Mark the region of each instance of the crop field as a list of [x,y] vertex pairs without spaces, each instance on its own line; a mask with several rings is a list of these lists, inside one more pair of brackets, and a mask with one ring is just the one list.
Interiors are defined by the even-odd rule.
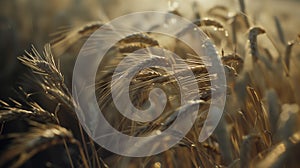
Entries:
[[[300,168],[300,54],[300,0],[109,0],[1,0],[0,5],[0,168],[35,167],[62,168],[66,167],[141,168],[209,168],[225,167],[232,168]],[[123,36],[107,50],[99,64],[88,62],[89,58],[80,58],[83,53],[87,56],[99,54],[100,49],[113,39],[108,36],[110,29],[123,33],[124,29],[115,29],[107,26],[115,20],[124,22],[131,26],[154,30],[174,25],[179,31],[175,37],[160,33],[140,30],[136,33],[130,33]],[[177,38],[190,31],[189,26],[181,24],[179,17],[189,22],[204,35],[200,41],[194,43],[199,50],[202,46],[204,55],[199,56],[195,49]],[[106,121],[117,132],[128,137],[150,138],[146,141],[132,145],[122,143],[114,138],[115,132],[108,132],[105,125]],[[155,11],[177,19],[142,17],[144,11]],[[131,23],[118,18],[136,12],[140,16]],[[97,103],[96,107],[85,96],[89,97],[90,93],[84,94],[90,87]],[[191,126],[184,135],[180,130],[190,124],[188,114],[194,112]],[[125,148],[125,155],[114,151],[109,147]],[[81,69],[77,69],[79,60],[87,61]],[[221,64],[209,61],[215,54]],[[221,114],[212,113],[214,107],[220,107]],[[86,74],[92,67],[96,67],[95,74]],[[156,138],[172,129],[164,139]],[[213,70],[220,66],[224,76]],[[169,147],[172,138],[178,139],[177,143]],[[88,109],[94,112],[98,109],[100,114],[88,114]],[[98,128],[105,130],[95,138]],[[223,78],[226,84],[214,85]],[[132,120],[127,114],[134,114],[137,120]],[[188,36],[191,41],[196,41],[197,36]],[[170,66],[171,68],[161,68],[156,64]],[[96,45],[91,45],[95,39],[101,41]],[[95,123],[100,116],[106,120]],[[193,97],[188,101],[182,101],[187,97]],[[207,137],[199,141],[202,134]],[[79,77],[75,72],[85,74]],[[128,92],[124,86],[127,80]],[[225,88],[224,99],[221,90]],[[107,34],[97,34],[101,30]],[[176,54],[169,57],[168,52]],[[162,55],[159,49],[165,49]],[[104,136],[105,142],[99,142]],[[137,156],[142,151],[147,153]],[[102,145],[110,142],[110,146]],[[85,98],[87,103],[83,105]],[[127,97],[122,96],[127,93]]]

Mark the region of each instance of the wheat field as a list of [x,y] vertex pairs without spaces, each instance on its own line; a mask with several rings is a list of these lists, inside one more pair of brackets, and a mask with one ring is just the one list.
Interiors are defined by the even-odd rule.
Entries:
[[[300,76],[300,41],[299,0],[252,0],[214,0],[210,1],[204,0],[138,0],[98,0],[51,0],[46,1],[34,0],[2,0],[0,4],[0,49],[1,53],[0,90],[0,167],[57,167],[154,168],[188,168],[237,167],[282,168],[300,167],[299,157],[300,153],[300,90],[299,86]],[[82,46],[91,35],[104,24],[119,16],[134,12],[140,12],[146,10],[165,11],[186,18],[198,26],[214,43],[226,75],[227,91],[225,106],[222,117],[217,127],[209,138],[203,142],[198,141],[199,133],[203,127],[211,102],[211,77],[202,60],[195,57],[189,47],[173,39],[145,32],[128,36],[121,40],[110,49],[97,71],[95,87],[98,104],[107,120],[115,128],[122,133],[133,136],[148,136],[167,129],[173,122],[180,110],[185,110],[201,104],[195,123],[188,133],[175,146],[159,154],[146,157],[129,157],[116,154],[98,145],[82,126],[74,109],[82,108],[76,102],[77,96],[72,94],[72,74],[77,56]],[[148,47],[159,47],[166,48],[183,58],[196,78],[201,98],[184,106],[180,105],[179,87],[176,78],[165,71],[155,67],[144,69],[138,72],[130,83],[129,94],[132,104],[141,109],[148,106],[148,96],[151,90],[157,87],[162,89],[167,94],[167,104],[162,115],[152,122],[133,122],[118,112],[112,99],[110,83],[117,82],[112,79],[114,71],[123,58],[134,51]],[[154,60],[138,62],[133,62],[133,69]],[[140,23],[147,22],[147,19],[140,19]],[[156,142],[158,146],[164,142]]]

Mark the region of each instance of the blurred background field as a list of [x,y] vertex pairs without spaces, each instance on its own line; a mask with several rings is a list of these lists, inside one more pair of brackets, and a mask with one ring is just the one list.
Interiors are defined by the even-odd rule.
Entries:
[[[22,55],[24,50],[29,49],[31,44],[34,44],[37,48],[41,49],[43,45],[53,39],[51,35],[61,29],[66,29],[87,23],[91,21],[99,20],[106,21],[127,13],[148,10],[159,10],[166,11],[169,7],[169,1],[154,0],[150,1],[144,0],[84,0],[50,0],[43,1],[35,0],[3,0],[0,2],[1,36],[1,77],[1,97],[4,98],[12,93],[10,86],[17,82],[19,75],[22,70],[16,58],[17,56]],[[258,24],[262,25],[272,34],[276,33],[274,21],[273,17],[277,15],[284,26],[285,34],[287,38],[292,38],[294,34],[298,33],[299,21],[300,11],[298,10],[300,6],[297,0],[254,0],[250,1],[246,1],[247,9],[250,14],[251,18],[255,20]],[[212,0],[208,1],[204,0],[198,0],[199,4],[201,10],[206,10],[215,5],[224,5],[235,11],[239,10],[239,6],[236,0],[228,0],[224,1]],[[178,0],[180,10],[185,17],[191,18],[192,14],[191,9],[192,0]]]
[[[159,10],[166,11],[169,7],[169,1],[154,0],[150,1],[144,0],[78,0],[48,0],[44,1],[34,0],[2,0],[0,3],[1,53],[0,61],[1,97],[5,99],[8,95],[12,95],[11,87],[15,84],[23,71],[22,67],[18,62],[16,57],[23,54],[23,50],[28,50],[33,43],[40,50],[43,45],[53,39],[52,34],[63,29],[63,30],[97,20],[106,21],[127,13],[148,10]],[[273,17],[277,16],[282,22],[286,37],[290,39],[298,32],[299,22],[300,11],[298,10],[300,6],[299,1],[295,0],[250,0],[245,2],[250,16],[258,25],[263,25],[268,31],[272,35],[276,34],[275,24]],[[225,5],[233,11],[239,11],[239,5],[236,0],[228,0],[224,1],[212,0],[208,1],[204,0],[198,0],[200,9],[204,11],[215,5]],[[188,18],[192,18],[191,5],[193,0],[178,0],[180,10],[183,15]]]

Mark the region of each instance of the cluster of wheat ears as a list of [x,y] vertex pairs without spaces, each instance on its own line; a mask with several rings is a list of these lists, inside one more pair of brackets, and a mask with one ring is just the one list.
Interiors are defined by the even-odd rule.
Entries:
[[[84,131],[78,120],[74,109],[79,108],[74,96],[70,92],[70,87],[61,73],[59,59],[67,52],[72,53],[72,46],[90,35],[101,26],[104,22],[93,22],[58,34],[58,38],[45,45],[42,55],[34,48],[18,58],[31,72],[26,76],[27,80],[17,89],[20,95],[18,100],[1,101],[0,120],[0,167],[135,167],[168,168],[195,167],[296,167],[300,164],[298,159],[300,148],[300,132],[299,128],[300,120],[300,90],[298,86],[300,79],[300,70],[299,33],[287,42],[280,20],[275,17],[274,29],[278,32],[276,37],[270,36],[263,26],[257,26],[246,12],[244,1],[240,0],[240,11],[234,13],[224,6],[215,6],[201,13],[194,11],[195,24],[209,36],[216,46],[225,69],[227,82],[227,98],[223,116],[217,128],[209,138],[203,143],[198,142],[198,137],[206,117],[210,105],[211,95],[210,77],[203,62],[191,52],[187,46],[175,40],[169,39],[169,43],[161,39],[159,35],[143,32],[131,35],[121,40],[107,53],[106,58],[99,67],[96,79],[96,93],[98,97],[99,105],[110,124],[124,134],[136,136],[146,136],[158,131],[163,131],[174,121],[179,110],[183,110],[191,107],[195,104],[201,104],[195,124],[186,136],[176,145],[170,149],[158,155],[138,158],[121,156],[110,152],[97,145]],[[180,106],[180,96],[176,78],[163,70],[154,67],[144,69],[136,74],[130,85],[130,97],[133,104],[142,109],[146,107],[149,91],[158,87],[164,90],[168,98],[168,102],[163,114],[153,122],[147,123],[134,122],[121,115],[114,106],[110,89],[111,77],[118,63],[129,53],[147,47],[158,47],[167,48],[184,59],[194,74],[198,83],[201,99],[193,102],[184,107]],[[143,62],[136,62],[134,66],[153,61],[148,59]],[[170,13],[181,15],[180,11],[173,9]]]

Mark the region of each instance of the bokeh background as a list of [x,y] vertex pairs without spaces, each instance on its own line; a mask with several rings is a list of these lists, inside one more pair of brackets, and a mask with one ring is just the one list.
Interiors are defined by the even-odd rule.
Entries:
[[[199,10],[205,10],[217,4],[226,6],[233,10],[238,10],[239,6],[236,0],[226,0],[222,1],[218,0],[179,0],[175,1],[159,0],[67,0],[0,0],[0,54],[0,98],[5,99],[9,96],[14,97],[13,87],[19,82],[24,70],[21,64],[16,60],[17,56],[23,55],[25,50],[29,50],[32,44],[40,50],[44,44],[54,39],[53,33],[63,30],[67,30],[73,27],[97,20],[106,21],[127,13],[148,10],[161,10],[165,11],[170,8],[170,2],[178,2],[180,11],[185,17],[189,18],[193,15],[191,11],[191,3],[198,2],[199,6]],[[257,24],[262,23],[269,33],[274,34],[276,33],[273,16],[277,16],[282,23],[287,39],[292,39],[297,32],[300,25],[299,19],[300,15],[300,0],[246,0],[247,9]],[[63,59],[68,59],[66,55]]]

